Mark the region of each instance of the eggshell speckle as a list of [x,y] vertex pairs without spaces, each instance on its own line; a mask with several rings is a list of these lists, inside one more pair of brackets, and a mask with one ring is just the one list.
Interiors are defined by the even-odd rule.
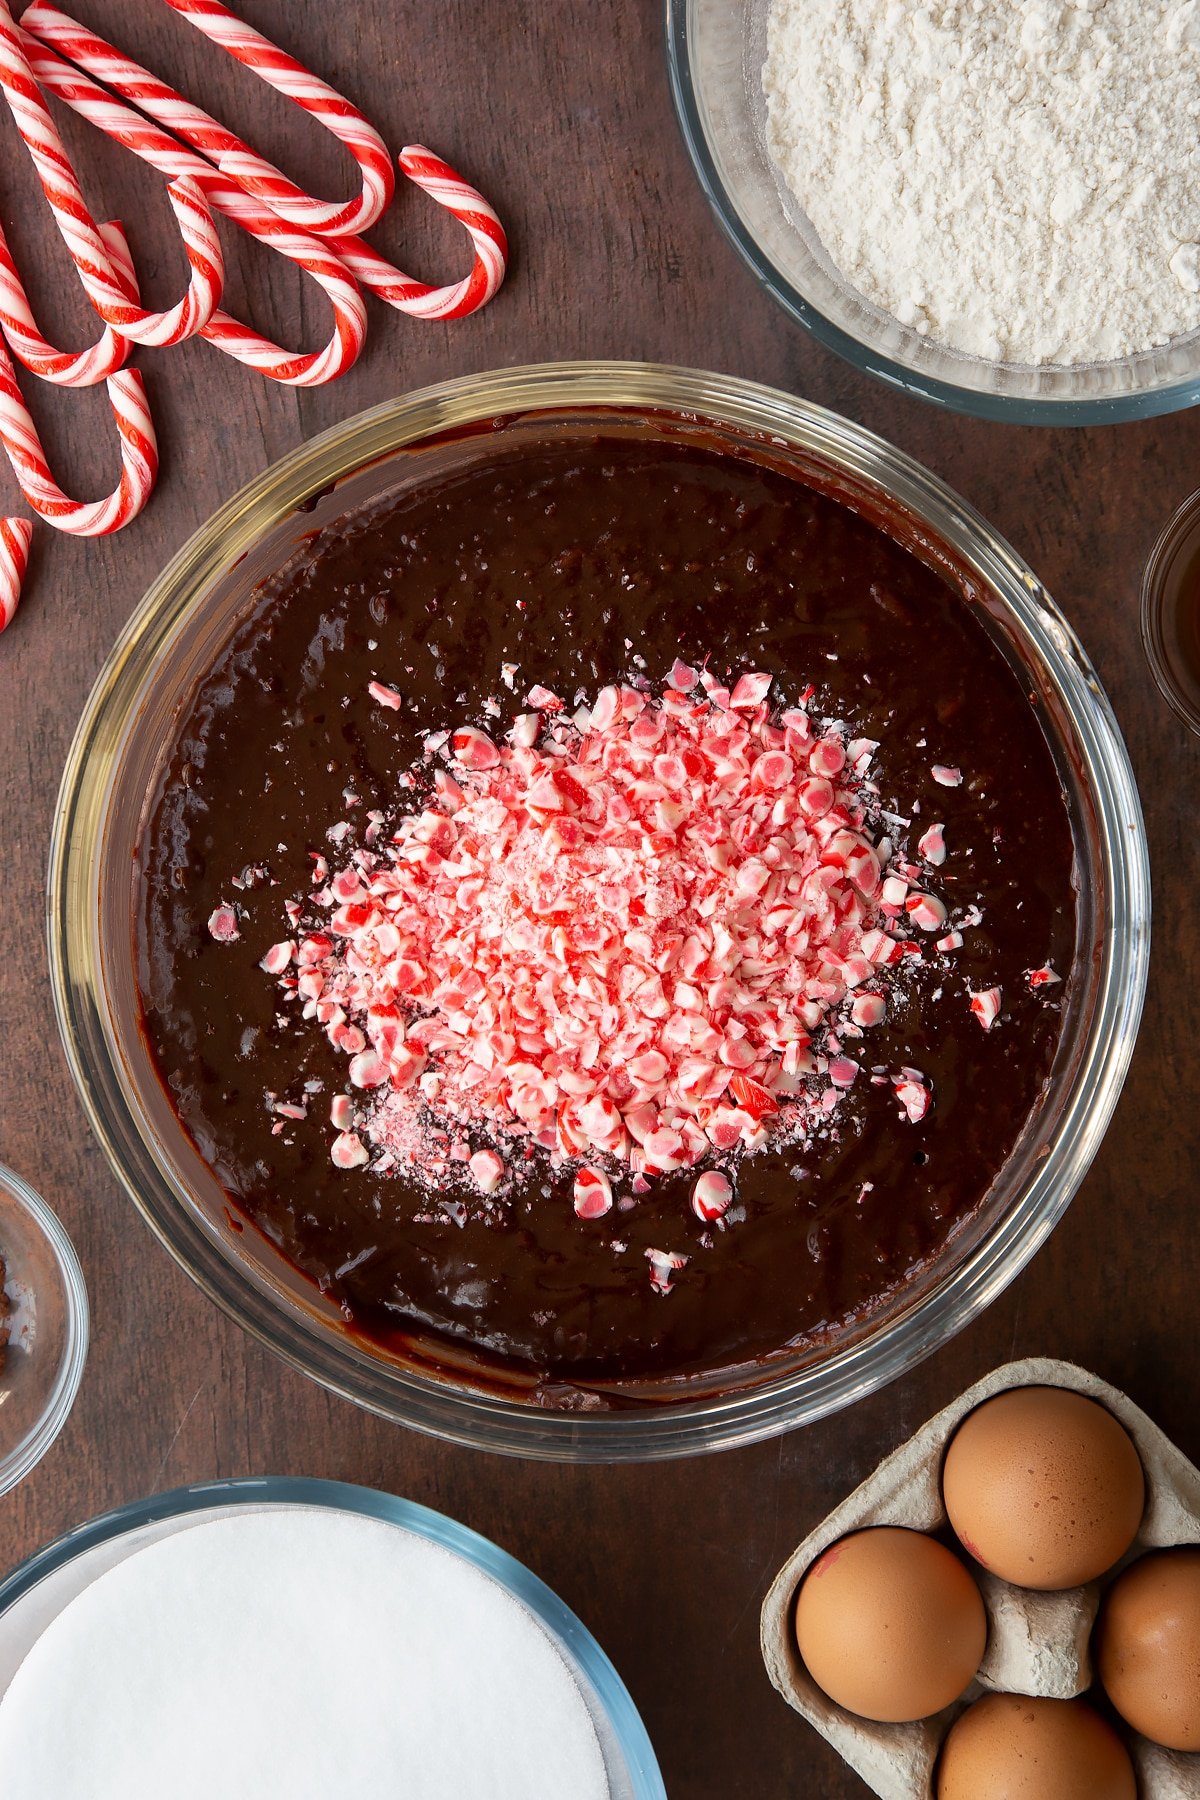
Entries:
[[960,1695],[974,1675],[984,1652],[987,1630],[985,1609],[976,1584],[960,1560],[934,1539],[907,1529],[884,1527],[857,1532],[837,1542],[812,1565],[799,1589],[794,1624],[799,1652],[814,1682],[837,1704],[865,1718],[883,1722],[913,1721],[938,1712]]
[[1126,1431],[1104,1407],[1075,1391],[1053,1387],[1009,1388],[968,1415],[950,1443],[943,1470],[943,1492],[952,1527],[966,1549],[989,1571],[1014,1585],[1047,1590],[1083,1585],[1110,1569],[1128,1549],[1140,1524],[1145,1502],[1144,1477],[1136,1449]]
[[1200,1752],[1200,1548],[1182,1548],[1145,1556],[1125,1570],[1107,1593],[1099,1624],[1097,1669],[1102,1684],[1118,1712],[1136,1731],[1169,1749]]
[[994,1694],[981,1699],[959,1717],[947,1737],[937,1771],[936,1800],[1137,1800],[1136,1780],[1129,1756],[1113,1729],[1082,1701],[1029,1698],[1011,1694]]

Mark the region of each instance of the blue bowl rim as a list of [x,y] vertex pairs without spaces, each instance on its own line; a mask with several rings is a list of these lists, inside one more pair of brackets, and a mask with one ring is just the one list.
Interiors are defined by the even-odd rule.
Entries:
[[636,1800],[666,1800],[666,1791],[648,1733],[635,1704],[611,1660],[576,1614],[529,1568],[482,1534],[435,1510],[387,1492],[345,1482],[307,1477],[266,1476],[231,1478],[183,1486],[115,1508],[69,1530],[25,1560],[0,1581],[0,1616],[41,1581],[81,1554],[149,1524],[210,1509],[251,1504],[311,1506],[373,1518],[405,1529],[459,1556],[488,1575],[521,1601],[569,1652],[595,1694],[610,1723],[634,1785]]
[[1029,425],[1083,426],[1151,418],[1187,409],[1200,402],[1200,375],[1150,391],[1081,400],[1027,399],[983,392],[921,373],[874,350],[832,322],[796,289],[743,225],[721,179],[703,127],[692,77],[688,16],[693,0],[665,0],[666,55],[671,93],[678,122],[693,168],[723,233],[749,267],[758,282],[794,321],[850,364],[892,387],[944,408],[991,421]]

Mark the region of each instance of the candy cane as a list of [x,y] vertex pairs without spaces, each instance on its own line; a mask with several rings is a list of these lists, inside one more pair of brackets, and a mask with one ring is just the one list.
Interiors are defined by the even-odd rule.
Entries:
[[[422,146],[409,146],[399,158],[403,172],[464,225],[475,251],[473,268],[461,282],[438,288],[407,276],[354,234],[330,237],[329,247],[365,288],[396,309],[426,319],[447,319],[466,316],[490,301],[503,280],[507,261],[507,238],[493,208],[446,163]],[[45,0],[37,0],[23,16],[22,24],[40,43],[53,49],[197,149],[211,151],[232,137],[215,119]],[[233,164],[222,156],[221,169],[232,174]]]
[[[327,244],[278,220],[266,208],[192,152],[80,72],[103,60],[107,67],[118,55],[111,47],[62,14],[39,8],[39,27],[53,28],[57,37],[65,26],[77,67],[72,67],[41,41],[27,34],[23,43],[33,74],[42,87],[165,175],[191,177],[221,213],[311,275],[324,290],[335,312],[334,334],[324,350],[298,354],[279,347],[218,308],[200,335],[233,358],[288,386],[311,387],[336,379],[357,359],[366,337],[366,315],[359,286]],[[135,79],[145,74],[134,64],[126,64]]]
[[468,276],[456,284],[438,287],[416,281],[400,272],[358,237],[335,237],[329,241],[345,265],[370,292],[398,310],[426,319],[450,319],[466,316],[489,302],[505,278],[508,242],[499,218],[482,196],[443,161],[421,145],[404,148],[399,160],[402,171],[462,224],[471,238],[476,258]]
[[119,434],[122,466],[120,485],[107,499],[92,503],[74,503],[54,482],[37,430],[24,402],[8,352],[0,344],[0,438],[26,500],[36,513],[57,529],[80,536],[101,536],[117,531],[140,513],[153,490],[158,468],[157,443],[142,378],[136,370],[124,370],[108,379],[107,388]]
[[[38,330],[23,283],[2,229],[0,229],[0,326],[15,357],[34,374],[51,383],[68,388],[95,386],[125,365],[133,345],[106,325],[100,339],[90,348],[77,353],[56,350]],[[119,226],[114,222],[99,227],[116,277],[130,273],[127,242]]]
[[135,302],[141,299],[136,272],[127,236],[121,222],[113,220],[100,225],[99,230],[104,242],[116,278],[128,297]]
[[0,633],[10,624],[19,604],[28,563],[33,532],[32,520],[13,517],[0,518]]
[[88,297],[107,324],[136,343],[159,346],[173,344],[197,334],[210,319],[220,297],[224,274],[223,259],[211,210],[195,181],[175,181],[167,192],[178,223],[191,271],[188,288],[181,302],[167,313],[149,312],[131,303],[112,269],[102,236],[86,205],[79,181],[29,67],[22,34],[13,22],[5,0],[0,0],[0,85],[31,158],[60,231]]
[[[380,134],[350,102],[216,0],[165,0],[172,9],[276,90],[300,106],[343,144],[359,166],[363,187],[358,199],[344,204],[323,202],[305,194],[272,165],[207,116],[200,128],[182,118],[172,123],[148,106],[147,111],[211,158],[226,175],[267,204],[278,216],[319,235],[356,233],[366,229],[380,217],[393,199],[395,180],[390,154]],[[34,5],[35,18],[24,21],[28,30],[40,37],[42,9]],[[98,79],[108,78],[97,68]]]

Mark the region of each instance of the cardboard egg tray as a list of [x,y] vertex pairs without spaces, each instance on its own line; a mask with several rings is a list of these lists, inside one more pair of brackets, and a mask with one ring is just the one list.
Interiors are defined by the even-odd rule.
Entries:
[[[1040,1697],[1070,1698],[1085,1694],[1092,1681],[1089,1642],[1103,1589],[1118,1571],[1150,1549],[1200,1543],[1200,1473],[1141,1410],[1119,1391],[1080,1368],[1052,1359],[1028,1359],[999,1367],[962,1394],[894,1452],[800,1544],[781,1569],[765,1598],[761,1618],[761,1646],[769,1677],[788,1703],[818,1730],[882,1800],[934,1800],[934,1769],[942,1743],[957,1714],[986,1691],[1011,1691]],[[804,1573],[825,1549],[850,1532],[867,1526],[895,1525],[933,1533],[954,1544],[941,1493],[941,1470],[945,1450],[957,1426],[976,1406],[1004,1389],[1034,1385],[1071,1388],[1102,1403],[1126,1427],[1139,1452],[1146,1480],[1146,1508],[1137,1537],[1125,1558],[1099,1582],[1054,1593],[1016,1588],[978,1569],[958,1547],[980,1584],[989,1621],[987,1648],[977,1677],[959,1701],[936,1716],[913,1724],[873,1724],[831,1703],[809,1678],[796,1649],[793,1622],[795,1596]],[[1173,1753],[1125,1732],[1137,1771],[1140,1800],[1200,1800],[1200,1754]]]

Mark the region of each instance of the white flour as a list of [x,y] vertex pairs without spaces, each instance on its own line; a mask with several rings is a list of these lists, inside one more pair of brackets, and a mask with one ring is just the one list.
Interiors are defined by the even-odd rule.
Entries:
[[841,275],[868,300],[940,343],[992,361],[1070,364],[1107,360],[1143,351],[1200,328],[1200,0],[771,0],[765,85],[770,151]]

